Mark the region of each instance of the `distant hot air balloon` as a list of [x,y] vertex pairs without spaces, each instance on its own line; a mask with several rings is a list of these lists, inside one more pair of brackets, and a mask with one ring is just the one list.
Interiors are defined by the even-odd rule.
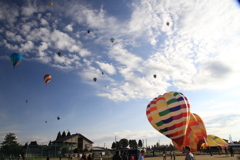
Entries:
[[203,121],[200,116],[196,115],[198,114],[191,113],[185,137],[184,136],[184,141],[182,145],[183,146],[178,146],[177,144],[173,142],[174,146],[179,150],[181,151],[183,147],[188,146],[191,148],[191,151],[197,151],[201,150],[201,147],[203,143],[207,143],[207,135],[205,126]]
[[90,30],[88,30],[88,33],[90,33]]
[[112,38],[109,40],[113,43],[115,39],[113,38]]
[[57,118],[59,121],[60,117],[60,116],[58,116]]
[[47,123],[47,121],[44,122]]
[[102,75],[104,75],[104,72],[102,72]]
[[146,112],[147,117],[151,125],[158,131],[173,141],[178,145],[181,146],[183,143],[184,138],[189,119],[190,113],[190,105],[186,96],[179,92],[169,92],[155,98],[148,104]]
[[16,68],[14,67],[20,63],[22,59],[22,55],[18,53],[15,53],[11,54],[10,58],[13,65],[13,68]]
[[170,23],[168,22],[166,24],[168,27]]
[[43,78],[45,83],[48,84],[52,78],[53,77],[49,74],[45,74]]
[[153,75],[154,78],[158,77],[156,76],[158,75]]
[[28,103],[28,100],[26,100],[26,103]]
[[95,81],[97,81],[97,78],[95,77],[92,79]]
[[203,148],[217,146],[219,146],[223,149],[225,149],[226,146],[227,148],[229,144],[224,140],[221,138],[215,135],[207,135],[207,143],[203,144],[202,145]]
[[47,3],[51,6],[54,4],[52,3],[54,2],[50,1]]
[[59,57],[62,55],[62,52],[59,52],[57,53]]

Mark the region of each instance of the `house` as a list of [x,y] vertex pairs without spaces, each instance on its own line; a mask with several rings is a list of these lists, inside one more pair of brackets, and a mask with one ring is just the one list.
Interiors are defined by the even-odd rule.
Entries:
[[54,141],[52,141],[50,146],[48,146],[48,154],[56,155],[61,153],[61,149],[65,147],[68,147],[70,153],[87,152],[92,150],[92,146],[93,142],[81,134],[80,133],[76,133],[62,138],[60,138]]

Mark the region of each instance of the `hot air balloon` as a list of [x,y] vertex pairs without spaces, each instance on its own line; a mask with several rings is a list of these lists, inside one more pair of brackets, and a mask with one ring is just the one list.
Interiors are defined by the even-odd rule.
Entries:
[[47,121],[44,122],[47,123]]
[[166,24],[168,27],[170,23],[168,22]]
[[183,146],[178,146],[174,141],[173,143],[176,148],[181,151],[183,147],[188,146],[191,148],[191,151],[197,151],[201,150],[201,147],[203,143],[207,143],[207,135],[205,126],[201,117],[196,114],[192,113],[190,113],[190,117],[189,121],[188,126],[185,137],[184,136],[184,141],[182,145]]
[[112,38],[109,40],[113,43],[115,39],[113,38]]
[[154,78],[158,77],[156,76],[158,75],[153,75]]
[[50,1],[47,3],[51,6],[54,4],[52,3],[54,2]]
[[53,77],[49,74],[45,74],[43,78],[45,83],[48,84],[52,78]]
[[26,100],[26,103],[28,103],[28,100]]
[[95,81],[97,81],[97,78],[95,77],[92,79]]
[[62,52],[59,52],[57,53],[59,57],[62,55]]
[[22,55],[18,53],[15,53],[11,54],[10,58],[13,65],[13,68],[16,68],[14,67],[20,63],[22,59]]
[[57,118],[59,121],[60,117],[60,116],[58,116]]
[[223,149],[225,149],[225,146],[226,148],[229,144],[221,138],[215,135],[207,135],[207,143],[203,144],[202,145],[203,148],[217,146],[219,146]]
[[152,126],[158,131],[173,141],[178,145],[181,146],[183,143],[184,137],[186,133],[186,129],[188,124],[190,113],[190,105],[186,96],[179,92],[169,92],[162,95],[160,95],[152,100],[148,105],[146,110],[146,114],[149,121]]
[[88,30],[88,33],[90,33],[90,30]]
[[104,72],[102,72],[102,75],[104,75]]

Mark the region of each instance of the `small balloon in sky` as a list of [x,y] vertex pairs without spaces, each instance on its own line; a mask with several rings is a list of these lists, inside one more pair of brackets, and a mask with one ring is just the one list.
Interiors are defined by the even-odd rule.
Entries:
[[28,100],[26,100],[26,103],[28,103]]
[[168,22],[166,24],[168,27],[170,23]]
[[104,75],[104,72],[102,72],[102,75]]
[[59,121],[60,117],[60,116],[58,116],[57,118]]
[[115,39],[113,38],[112,38],[109,40],[113,43]]
[[47,3],[51,6],[54,4],[52,3],[54,2],[50,1]]
[[49,74],[45,74],[43,78],[45,83],[48,84],[52,78],[53,77]]
[[95,81],[97,81],[97,78],[95,77],[92,79]]
[[156,76],[158,75],[153,75],[154,78],[158,77]]
[[44,122],[47,123],[47,121]]
[[88,33],[90,33],[90,30],[88,30]]
[[62,52],[59,52],[57,53],[59,57],[62,55]]
[[11,54],[10,58],[13,65],[13,68],[15,68],[15,66],[19,64],[22,60],[22,55],[18,53],[14,53],[12,54]]

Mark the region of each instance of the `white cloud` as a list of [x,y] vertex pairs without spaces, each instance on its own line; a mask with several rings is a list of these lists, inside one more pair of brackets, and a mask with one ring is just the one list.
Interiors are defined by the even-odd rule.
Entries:
[[115,67],[111,64],[106,63],[97,61],[96,62],[100,67],[103,71],[104,72],[108,73],[108,74],[112,75],[116,73]]
[[73,30],[73,24],[70,24],[66,26],[65,29],[67,31],[72,32]]

